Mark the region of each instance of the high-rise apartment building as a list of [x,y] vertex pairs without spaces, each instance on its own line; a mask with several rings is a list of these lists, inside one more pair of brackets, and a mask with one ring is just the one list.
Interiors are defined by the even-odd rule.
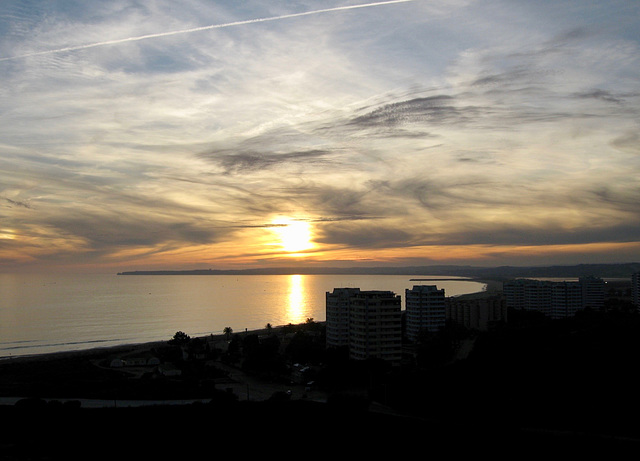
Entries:
[[351,300],[355,295],[360,293],[360,288],[334,288],[333,293],[326,292],[326,341],[328,347],[341,347],[349,345],[350,306]]
[[436,285],[416,285],[411,289],[405,289],[405,298],[406,306],[405,310],[406,322],[406,337],[411,341],[416,341],[422,332],[436,332],[445,327],[446,317],[445,294],[444,288],[439,290]]
[[583,308],[591,308],[597,310],[604,306],[605,294],[605,283],[603,279],[596,277],[591,276],[587,277],[581,277],[579,280],[582,290]]
[[357,288],[336,288],[331,292],[326,292],[326,324],[327,346],[332,347],[348,346],[350,359],[363,360],[370,358],[379,358],[398,365],[402,357],[401,297],[390,291],[361,291]]

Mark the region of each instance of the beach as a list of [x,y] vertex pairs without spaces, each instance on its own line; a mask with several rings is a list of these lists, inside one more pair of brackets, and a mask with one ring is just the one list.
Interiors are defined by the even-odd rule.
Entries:
[[[0,404],[14,404],[21,399],[38,397],[45,400],[76,401],[83,403],[83,407],[136,406],[166,404],[180,404],[209,401],[210,397],[205,392],[199,393],[191,389],[178,389],[175,395],[167,395],[164,399],[144,398],[124,398],[128,393],[123,391],[118,395],[118,382],[122,379],[137,377],[153,371],[154,366],[146,366],[114,368],[109,366],[112,360],[151,356],[159,350],[168,346],[169,339],[164,341],[106,347],[11,358],[0,361]],[[221,376],[215,379],[214,388],[232,393],[240,400],[263,401],[280,392],[289,393],[292,398],[304,398],[326,402],[327,396],[316,388],[312,391],[300,384],[272,382],[259,379],[244,372],[240,368],[218,360],[210,364],[220,371]],[[233,333],[240,335],[255,335],[278,334],[283,327]],[[225,343],[229,340],[225,334],[203,337],[198,339],[211,345]],[[128,392],[137,395],[143,392]],[[83,390],[82,383],[87,386]]]

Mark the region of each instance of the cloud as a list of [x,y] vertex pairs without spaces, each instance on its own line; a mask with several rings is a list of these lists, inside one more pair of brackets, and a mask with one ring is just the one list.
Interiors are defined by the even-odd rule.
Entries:
[[640,155],[640,134],[636,131],[629,131],[621,134],[611,141],[611,145],[616,149],[624,152],[628,152],[632,154]]
[[[115,213],[104,210],[106,212],[89,214],[83,213],[69,213],[68,215],[51,217],[47,221],[50,226],[54,226],[59,232],[81,238],[91,250],[111,250],[115,247],[153,247],[158,245],[203,244],[210,244],[216,242],[221,231],[204,223],[198,223],[196,219],[188,222],[166,216],[141,216],[137,214],[132,216],[120,213]],[[225,230],[226,235],[230,232]]]
[[322,162],[324,157],[329,153],[321,150],[312,150],[303,152],[271,153],[249,152],[238,153],[218,152],[202,155],[223,168],[225,174],[242,174],[248,171],[269,169],[277,167],[284,164],[288,166],[294,164],[302,165],[309,163],[315,163]]
[[7,206],[12,207],[14,206],[26,208],[28,209],[32,207],[30,204],[26,202],[13,200],[9,198],[5,197],[1,197],[6,203],[10,204]]
[[390,247],[399,248],[410,246],[414,236],[409,232],[406,232],[395,225],[386,225],[383,223],[368,222],[364,223],[358,222],[354,222],[346,223],[342,222],[322,225],[316,238],[317,243],[344,246],[350,248],[357,248],[362,249],[371,248],[386,248]]
[[372,126],[382,126],[412,123],[423,123],[432,124],[445,123],[449,124],[454,123],[458,123],[465,116],[471,116],[468,113],[468,108],[460,110],[452,104],[454,97],[446,95],[438,95],[387,104],[364,115],[354,118],[351,123],[367,127]]
[[609,92],[604,90],[598,89],[593,89],[593,90],[576,94],[577,99],[578,98],[591,99],[595,99],[618,104],[622,102],[621,98],[616,97]]

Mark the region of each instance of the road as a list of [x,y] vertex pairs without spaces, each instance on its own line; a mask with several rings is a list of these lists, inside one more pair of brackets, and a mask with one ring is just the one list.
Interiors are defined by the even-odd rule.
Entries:
[[242,400],[261,401],[267,400],[276,392],[290,392],[292,399],[305,399],[313,401],[323,402],[327,402],[327,394],[317,389],[311,388],[309,391],[304,385],[298,384],[288,384],[262,381],[246,374],[237,368],[217,362],[216,366],[227,372],[229,377],[229,382],[224,384],[220,384],[220,387],[228,388]]
[[[219,362],[215,365],[228,373],[228,380],[217,384],[218,389],[229,390],[238,396],[238,400],[263,401],[268,399],[276,392],[290,393],[290,399],[304,399],[312,401],[327,402],[327,394],[317,389],[306,389],[305,385],[268,382],[257,379],[246,374],[237,368]],[[45,398],[44,401],[55,400],[60,402],[73,401],[80,402],[82,408],[127,407],[135,407],[155,405],[183,405],[198,402],[206,403],[211,399],[186,399],[164,400],[109,400],[74,398]],[[12,405],[25,397],[0,397],[0,405]]]

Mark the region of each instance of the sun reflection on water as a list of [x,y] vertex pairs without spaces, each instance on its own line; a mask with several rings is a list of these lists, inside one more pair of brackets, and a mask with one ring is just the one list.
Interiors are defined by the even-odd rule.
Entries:
[[304,287],[304,276],[299,274],[289,275],[289,288],[288,297],[287,316],[292,324],[297,324],[305,322],[305,299],[306,299]]

